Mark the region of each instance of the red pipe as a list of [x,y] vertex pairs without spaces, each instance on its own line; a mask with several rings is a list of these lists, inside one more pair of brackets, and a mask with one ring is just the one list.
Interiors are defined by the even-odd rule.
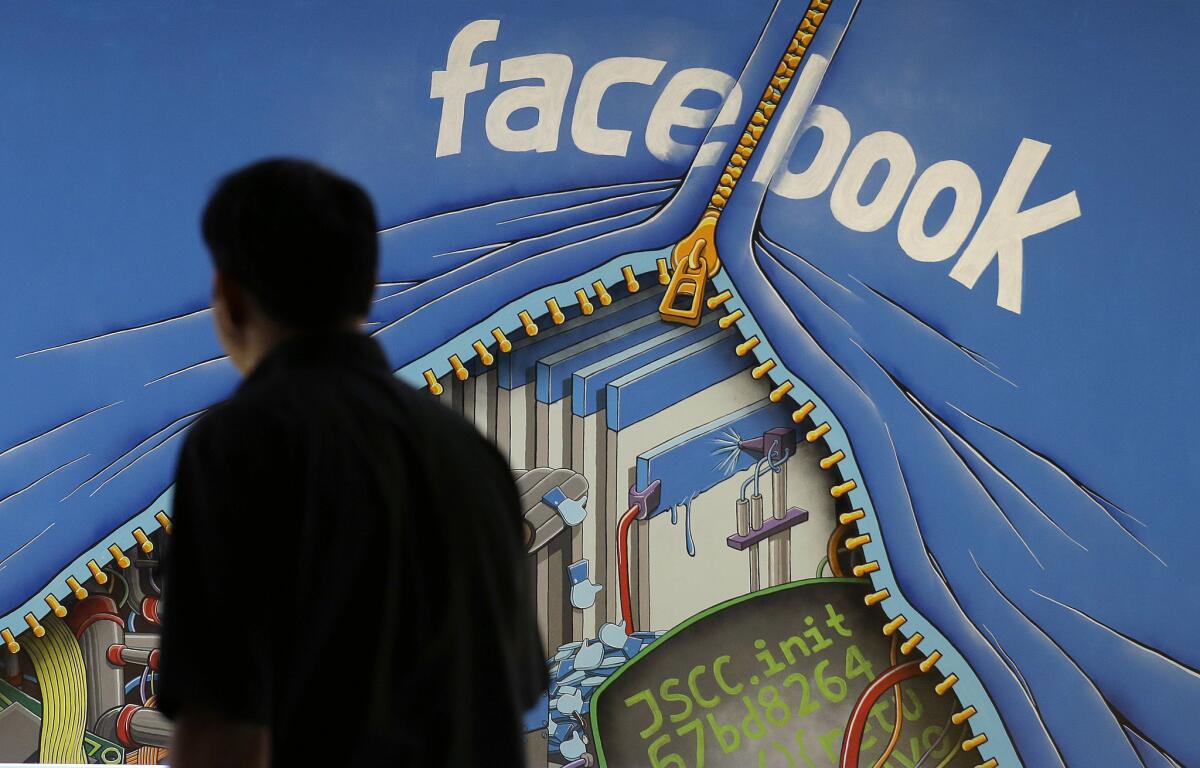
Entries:
[[[913,661],[897,666],[891,667],[871,683],[858,698],[850,716],[842,743],[839,764],[839,768],[858,768],[862,737],[872,707],[880,697],[897,684],[921,674],[920,661]],[[895,717],[901,717],[902,713],[897,712]]]
[[639,505],[632,505],[622,516],[619,521],[617,533],[618,561],[618,571],[621,609],[627,635],[632,635],[635,630],[632,612],[630,588],[629,561],[629,531],[639,512]]

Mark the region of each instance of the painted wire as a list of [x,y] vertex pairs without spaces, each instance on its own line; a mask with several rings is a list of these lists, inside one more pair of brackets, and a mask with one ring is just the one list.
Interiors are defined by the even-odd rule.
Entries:
[[843,524],[835,528],[830,537],[827,547],[827,556],[831,572],[836,577],[845,577],[838,558],[838,551],[841,542],[848,531],[848,526]]
[[740,500],[745,501],[747,497],[746,495],[747,491],[752,483],[755,487],[755,495],[759,495],[758,477],[766,471],[761,465],[764,461],[768,461],[766,456],[754,465],[753,475],[744,482],[741,487]]
[[964,725],[960,730],[960,734],[958,740],[954,746],[941,761],[936,768],[945,768],[959,752],[965,739],[966,732],[966,728]]
[[864,690],[855,703],[846,727],[839,759],[839,768],[858,768],[863,733],[872,707],[882,695],[898,683],[921,674],[920,661],[912,661],[901,665],[891,667],[878,677]]
[[139,684],[139,695],[144,706],[148,698],[147,685],[150,668],[148,666],[143,669]]
[[[937,738],[918,759],[912,768],[921,768],[937,749],[944,740],[952,725],[953,712],[952,710]],[[953,754],[957,748],[957,746],[949,753]],[[943,768],[945,764],[943,762],[939,768]]]
[[[897,682],[893,689],[895,696],[895,711],[893,731],[890,740],[883,753],[874,764],[872,768],[883,768],[887,760],[893,753],[899,741],[903,725],[903,713],[902,690],[901,684]],[[899,634],[893,634],[890,652],[890,664],[894,667],[897,661]]]
[[754,496],[761,496],[760,477],[767,471],[760,467],[764,462],[768,464],[768,467],[770,461],[768,452],[755,466],[754,478]]
[[824,556],[820,562],[817,567],[816,574],[815,578],[824,578],[826,568],[829,564],[829,560],[828,556]]
[[[777,446],[773,446],[771,451],[767,458],[770,471],[776,474],[782,471],[787,461],[792,455],[790,450],[784,451],[781,456],[777,450]],[[777,463],[770,457],[774,455],[780,455],[781,457]]]
[[617,531],[618,563],[618,572],[620,599],[620,605],[627,635],[632,635],[635,630],[632,611],[630,588],[629,557],[629,539],[630,529],[639,511],[639,507],[635,503],[620,518]]
[[[123,587],[122,599],[115,601],[118,611],[127,602],[131,592],[130,586],[124,576],[116,570],[112,569],[105,569],[105,572],[115,577],[116,580],[120,582]],[[110,587],[109,592],[112,593],[112,582],[110,582]]]
[[[752,483],[755,488],[755,496],[761,495],[760,478],[769,471],[777,473],[782,470],[784,464],[791,456],[791,451],[785,451],[777,464],[771,457],[778,454],[777,446],[772,446],[771,451],[754,465],[754,474],[741,485],[740,500],[746,500],[746,492]],[[762,467],[763,462],[767,462],[767,468]]]
[[86,723],[87,707],[87,674],[78,640],[64,622],[55,616],[48,616],[42,621],[45,632],[42,637],[33,637],[24,645],[39,682],[42,700],[42,720],[38,741],[40,760],[47,763],[79,764],[87,762],[82,747]]

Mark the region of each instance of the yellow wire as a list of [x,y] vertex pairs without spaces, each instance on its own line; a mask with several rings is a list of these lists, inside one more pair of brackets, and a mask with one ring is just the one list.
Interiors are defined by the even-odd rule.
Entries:
[[43,619],[42,625],[46,631],[42,638],[32,637],[23,644],[29,655],[42,693],[42,719],[39,743],[40,759],[42,763],[86,763],[83,743],[86,718],[86,674],[80,648],[77,640],[62,620],[51,615]]

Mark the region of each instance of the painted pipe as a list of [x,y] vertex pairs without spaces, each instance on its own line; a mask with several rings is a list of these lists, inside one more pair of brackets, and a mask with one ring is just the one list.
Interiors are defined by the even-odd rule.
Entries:
[[93,595],[81,601],[71,610],[66,620],[68,625],[79,641],[87,676],[86,700],[87,704],[86,722],[89,730],[94,730],[100,717],[114,707],[124,705],[125,699],[123,667],[113,663],[108,656],[109,650],[113,645],[123,645],[124,631],[124,622],[118,614],[116,603],[108,595]]
[[[761,581],[759,551],[759,546],[756,542],[749,548],[750,570],[750,588],[752,592],[757,591],[761,588]],[[763,526],[763,496],[757,493],[750,498],[750,530],[757,530]]]
[[116,707],[104,713],[97,724],[95,731],[97,735],[118,742],[128,749],[136,749],[142,746],[169,747],[174,726],[159,710],[133,704]]
[[[770,537],[768,541],[768,566],[771,586],[788,583],[791,579],[790,547],[791,541],[791,529],[789,528]],[[787,468],[786,459],[778,466],[772,465],[772,517],[776,520],[783,520],[787,514]]]

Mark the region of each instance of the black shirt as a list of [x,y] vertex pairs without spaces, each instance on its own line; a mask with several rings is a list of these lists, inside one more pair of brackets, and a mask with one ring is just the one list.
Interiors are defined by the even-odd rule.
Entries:
[[162,663],[158,705],[169,717],[192,705],[271,727],[274,765],[345,765],[358,758],[389,766],[521,766],[520,716],[544,690],[546,675],[522,547],[520,510],[510,471],[497,451],[465,420],[394,378],[379,346],[367,336],[348,332],[298,337],[278,347],[257,365],[232,398],[209,411],[192,429],[180,454],[173,506],[174,531],[164,563]]

